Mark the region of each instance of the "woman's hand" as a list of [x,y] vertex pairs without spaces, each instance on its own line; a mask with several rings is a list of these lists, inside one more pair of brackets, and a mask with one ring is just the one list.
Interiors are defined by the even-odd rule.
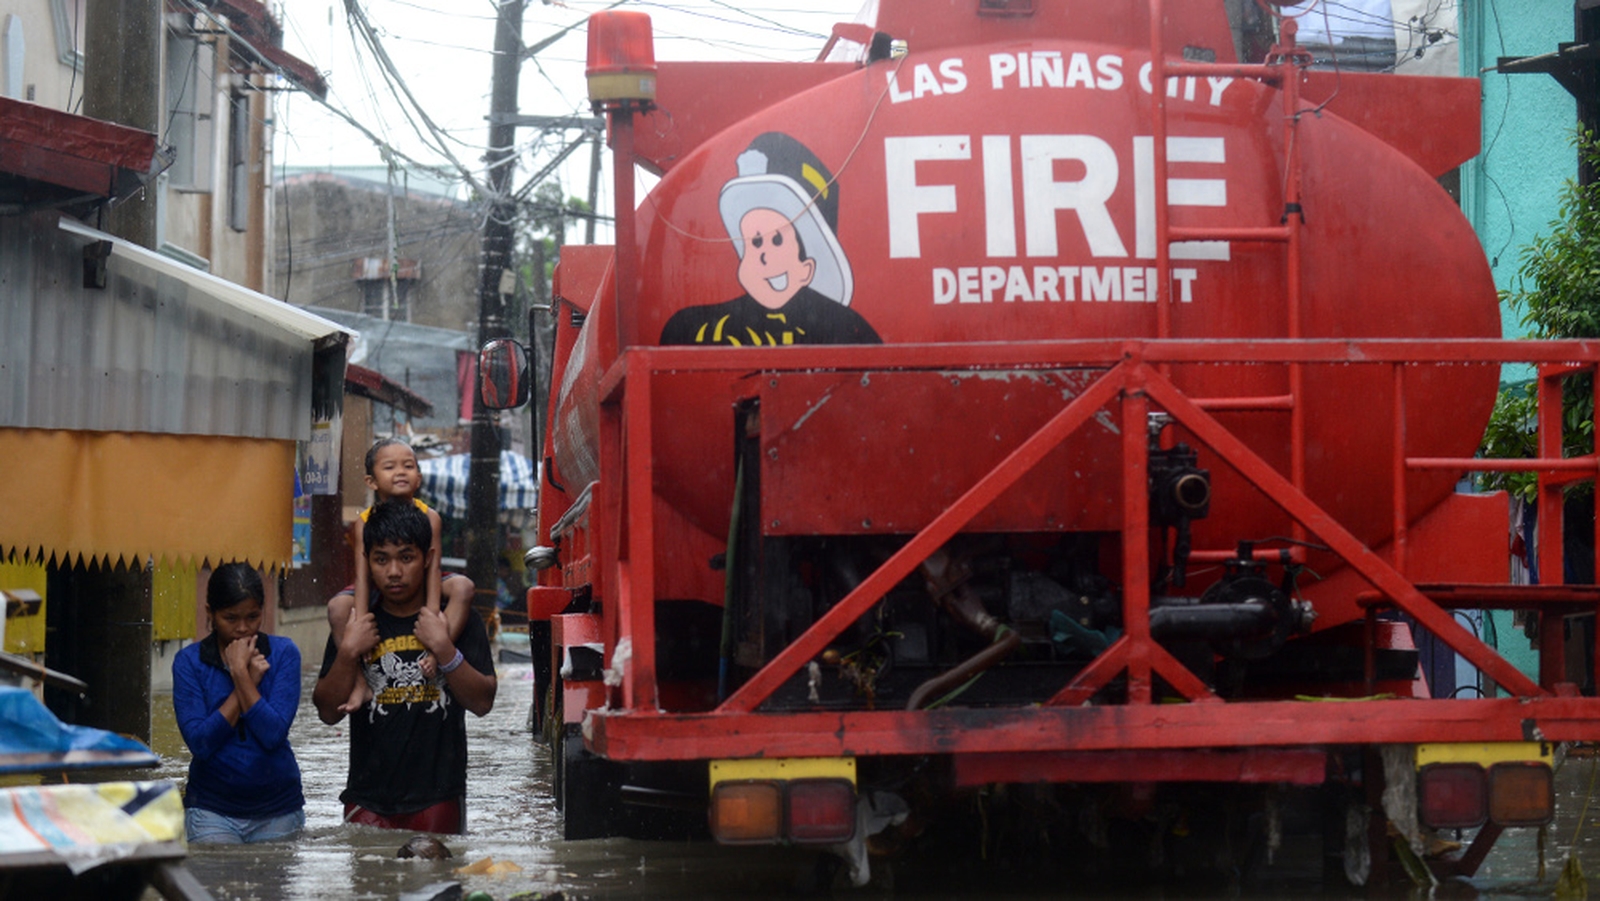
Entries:
[[235,680],[250,679],[253,684],[259,684],[260,676],[252,673],[257,660],[264,666],[268,663],[256,650],[256,640],[253,636],[234,640],[223,649],[222,655],[224,663]]
[[219,710],[230,725],[237,724],[239,717],[252,708],[260,699],[259,686],[266,672],[270,667],[270,663],[257,649],[257,640],[255,635],[234,640],[221,649],[223,661],[234,683],[234,690]]
[[258,651],[254,651],[249,661],[249,676],[253,684],[259,687],[261,681],[265,674],[271,667],[271,663]]

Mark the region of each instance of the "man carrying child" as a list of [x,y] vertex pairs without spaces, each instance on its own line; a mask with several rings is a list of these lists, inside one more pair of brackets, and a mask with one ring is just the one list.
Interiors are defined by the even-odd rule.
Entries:
[[[321,721],[332,725],[343,719],[352,689],[363,678],[372,689],[373,700],[351,717],[351,755],[346,790],[341,794],[347,821],[390,828],[441,833],[464,832],[467,752],[465,712],[481,716],[492,710],[497,686],[488,638],[481,619],[471,612],[459,639],[453,642],[443,612],[427,608],[427,562],[432,551],[432,529],[427,516],[408,501],[378,503],[365,526],[362,540],[371,584],[370,601],[353,605],[339,639],[330,635],[313,697]],[[431,678],[423,673],[422,656],[431,653],[438,670]]]

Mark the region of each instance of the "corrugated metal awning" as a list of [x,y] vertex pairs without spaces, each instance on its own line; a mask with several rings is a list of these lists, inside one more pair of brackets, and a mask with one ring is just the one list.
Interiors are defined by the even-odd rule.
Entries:
[[262,0],[200,0],[204,5],[226,17],[231,26],[232,35],[255,55],[297,86],[320,99],[327,97],[327,86],[321,75],[315,68],[282,49],[283,29]]
[[422,417],[432,416],[434,411],[433,404],[413,391],[376,371],[362,366],[347,363],[345,373],[346,393],[364,397],[387,404],[413,416]]
[[0,96],[0,214],[124,196],[142,187],[155,165],[158,146],[154,133],[56,110],[37,104]]
[[463,331],[421,325],[330,308],[308,307],[309,311],[341,324],[359,336],[350,349],[347,362],[378,372],[391,381],[401,384],[433,406],[433,412],[426,415],[410,409],[410,425],[421,430],[447,430],[461,425],[459,398],[462,392],[458,364],[461,355],[476,356],[477,345],[473,335]]
[[354,330],[69,220],[38,215],[0,219],[0,344],[0,427],[191,434],[304,441],[310,438],[314,407],[330,416],[325,394],[331,392],[334,409],[342,389],[345,348]]
[[144,270],[148,275],[145,281],[156,281],[166,278],[175,279],[195,291],[190,295],[196,299],[229,306],[258,320],[263,324],[304,339],[317,340],[340,334],[354,335],[353,331],[324,318],[124,240],[63,217],[59,224],[62,230],[91,240],[109,242],[111,256],[129,261],[136,270]]

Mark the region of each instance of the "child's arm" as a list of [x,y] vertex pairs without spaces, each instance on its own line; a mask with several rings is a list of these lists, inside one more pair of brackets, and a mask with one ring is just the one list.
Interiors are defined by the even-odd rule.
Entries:
[[[429,557],[427,575],[427,593],[424,605],[429,609],[437,611],[441,608],[442,558],[442,519],[436,511],[428,509],[428,517],[432,531],[432,551]],[[459,628],[452,631],[452,640],[459,635]]]
[[[351,529],[353,561],[353,599],[361,599],[361,609],[365,610],[370,601],[370,579],[364,546],[364,520],[359,515],[354,522]],[[349,615],[348,610],[343,611],[338,617],[334,617],[330,605],[330,619],[333,625],[335,639],[338,640],[343,626]]]

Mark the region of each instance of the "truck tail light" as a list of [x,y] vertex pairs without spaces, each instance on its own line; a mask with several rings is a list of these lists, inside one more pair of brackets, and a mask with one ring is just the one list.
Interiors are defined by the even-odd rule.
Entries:
[[715,840],[724,844],[752,844],[775,843],[781,839],[783,823],[783,791],[780,783],[771,781],[738,781],[720,783],[713,788],[710,809],[710,829]]
[[1483,824],[1488,817],[1488,792],[1486,774],[1482,767],[1474,763],[1438,763],[1424,766],[1418,774],[1418,796],[1419,816],[1424,825],[1436,829],[1474,828]]
[[855,789],[848,781],[840,779],[809,779],[791,782],[788,789],[788,837],[798,844],[834,844],[848,841],[854,836],[856,823]]
[[1540,762],[1498,762],[1488,770],[1488,819],[1500,826],[1535,826],[1552,822],[1554,805],[1553,772],[1550,766]]
[[712,788],[710,810],[710,827],[714,839],[723,844],[773,844],[786,841],[809,845],[843,843],[855,837],[856,802],[854,785],[845,779],[812,778],[791,781],[763,780],[723,781]]

